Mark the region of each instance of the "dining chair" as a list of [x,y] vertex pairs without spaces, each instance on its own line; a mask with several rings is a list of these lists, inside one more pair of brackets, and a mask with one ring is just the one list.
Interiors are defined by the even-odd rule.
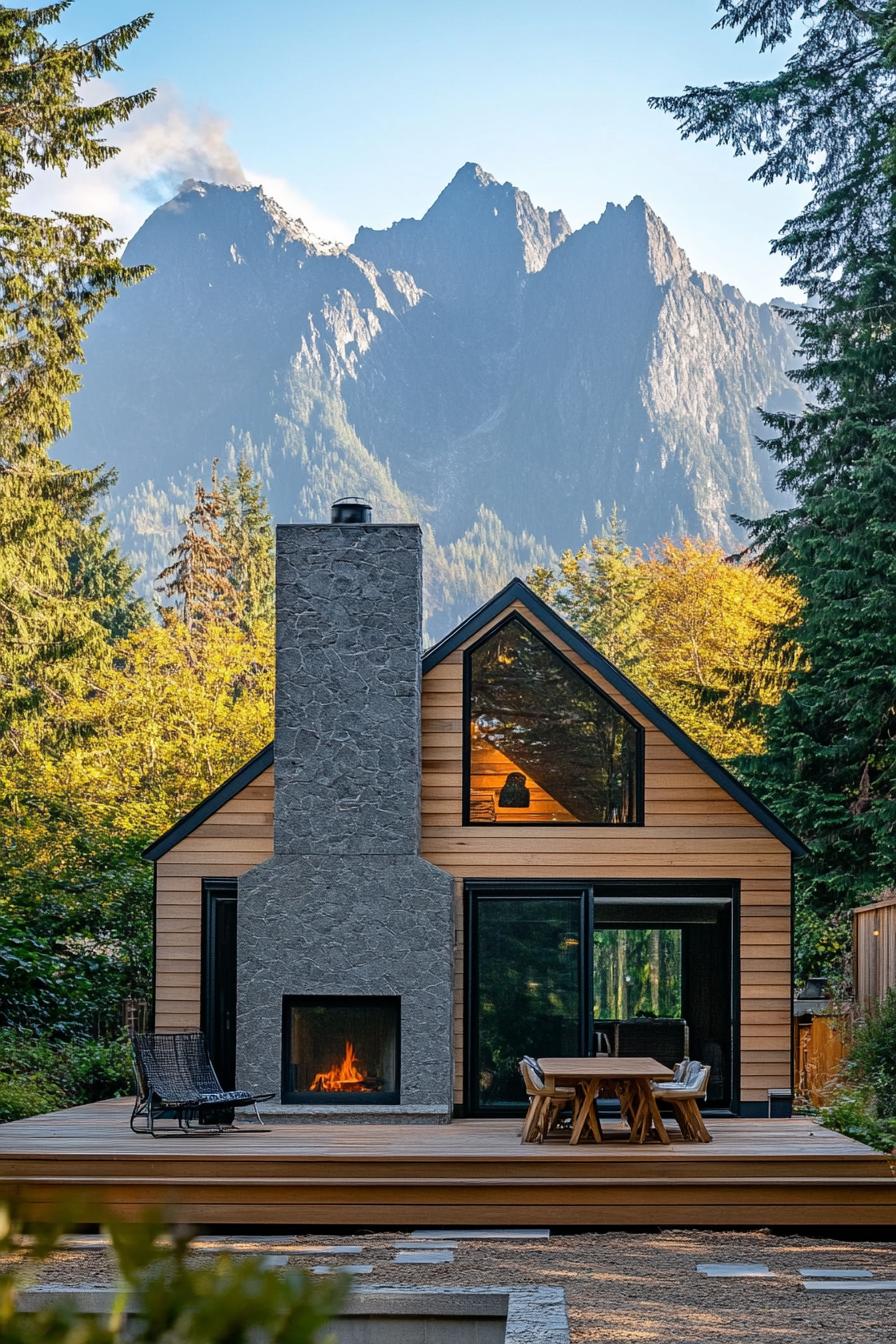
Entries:
[[518,1062],[529,1102],[521,1133],[521,1142],[542,1142],[565,1107],[571,1104],[575,1110],[576,1093],[574,1087],[548,1086],[537,1062],[527,1055]]
[[706,1098],[712,1068],[695,1060],[690,1060],[679,1082],[653,1084],[657,1100],[669,1105],[672,1109],[682,1135],[688,1142],[712,1142],[712,1137],[706,1127],[699,1109],[698,1102]]

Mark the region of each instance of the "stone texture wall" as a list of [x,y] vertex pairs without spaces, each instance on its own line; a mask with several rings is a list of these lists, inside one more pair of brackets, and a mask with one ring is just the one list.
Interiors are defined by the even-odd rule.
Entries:
[[419,844],[420,730],[422,611],[422,544],[419,526],[322,525],[277,527],[277,670],[275,708],[275,851],[279,853],[417,853]]
[[[418,526],[311,526],[277,528],[277,672],[275,744],[275,853],[239,880],[237,1071],[240,1086],[281,1094],[282,998],[295,994],[391,994],[401,996],[401,1102],[399,1112],[414,1118],[448,1119],[452,1104],[452,1001],[453,885],[450,876],[419,857],[422,544]],[[348,1114],[360,1118],[364,1107],[352,1107]]]
[[401,995],[401,1107],[433,1109],[432,1119],[445,1119],[452,1106],[451,1016],[452,882],[441,870],[414,856],[382,856],[373,866],[368,857],[332,861],[323,855],[297,855],[269,860],[240,879],[238,909],[238,1085],[280,1093],[282,1000],[290,994],[346,994]]

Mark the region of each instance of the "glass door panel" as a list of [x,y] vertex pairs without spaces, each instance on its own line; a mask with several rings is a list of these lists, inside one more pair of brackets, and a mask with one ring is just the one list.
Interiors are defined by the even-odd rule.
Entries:
[[525,1093],[518,1067],[522,1055],[577,1055],[585,1052],[582,1036],[583,1010],[583,893],[564,895],[500,896],[480,894],[473,895],[471,927],[473,985],[470,1012],[472,1062],[469,1073],[469,1098],[475,1112],[489,1114],[516,1111],[525,1104]]
[[646,884],[625,897],[620,890],[597,889],[593,925],[593,961],[594,1047],[620,1055],[646,1055],[670,1066],[687,1055],[711,1066],[708,1104],[726,1107],[731,1101],[734,1040],[732,985],[732,920],[730,896],[664,896]]
[[681,1016],[681,928],[598,928],[594,935],[594,1019],[621,1019],[644,1016],[677,1018]]

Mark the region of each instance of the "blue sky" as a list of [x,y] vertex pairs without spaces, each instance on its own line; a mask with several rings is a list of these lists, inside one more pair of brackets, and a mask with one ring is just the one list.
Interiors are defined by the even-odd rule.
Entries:
[[[154,24],[125,57],[120,87],[159,86],[159,105],[131,126],[121,163],[66,183],[67,204],[99,207],[121,232],[130,232],[175,181],[198,167],[221,176],[260,181],[318,232],[348,240],[360,223],[381,227],[400,216],[421,214],[463,162],[475,159],[502,181],[509,179],[547,208],[563,208],[575,227],[598,215],[607,200],[623,202],[640,193],[653,205],[700,269],[713,271],[757,300],[781,293],[782,261],[769,255],[769,239],[805,199],[803,188],[749,184],[751,161],[714,146],[681,143],[672,120],[645,107],[649,94],[679,91],[685,85],[755,77],[778,68],[781,52],[760,55],[754,43],[735,45],[731,32],[713,32],[715,0],[570,0],[553,7],[530,0],[366,1],[257,0],[252,7],[225,0],[156,0]],[[75,0],[62,31],[84,38],[139,11],[120,0]],[[37,185],[33,199],[45,205],[55,185]]]

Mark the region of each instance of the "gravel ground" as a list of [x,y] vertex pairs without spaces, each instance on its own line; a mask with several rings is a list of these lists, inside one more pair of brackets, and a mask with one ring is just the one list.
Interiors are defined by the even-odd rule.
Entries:
[[[553,1285],[565,1288],[573,1344],[729,1344],[815,1344],[894,1344],[896,1340],[896,1294],[810,1293],[800,1287],[799,1267],[871,1269],[878,1278],[896,1278],[896,1242],[852,1242],[754,1232],[665,1232],[628,1234],[615,1232],[554,1235],[544,1241],[459,1241],[453,1264],[401,1265],[391,1264],[395,1241],[408,1238],[398,1233],[334,1237],[324,1234],[287,1241],[236,1240],[233,1249],[285,1254],[304,1245],[362,1245],[360,1256],[290,1255],[291,1265],[372,1263],[374,1273],[358,1278],[359,1285]],[[104,1285],[114,1282],[114,1267],[104,1249],[60,1251],[28,1276],[37,1282]],[[695,1273],[696,1264],[707,1261],[758,1262],[767,1265],[777,1278],[709,1280]]]

